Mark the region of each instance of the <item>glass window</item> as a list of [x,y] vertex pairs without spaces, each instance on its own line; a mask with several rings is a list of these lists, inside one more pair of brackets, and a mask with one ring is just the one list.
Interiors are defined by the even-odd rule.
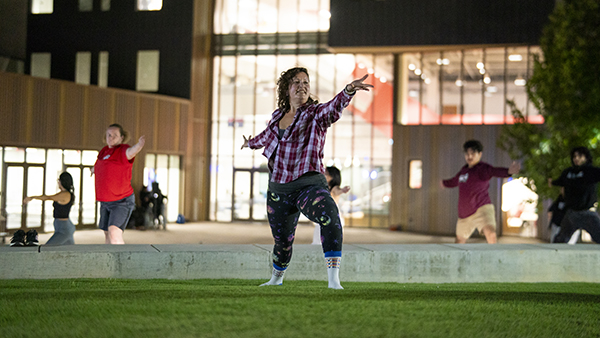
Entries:
[[[45,187],[44,193],[48,195],[56,194],[59,190],[57,181],[63,169],[63,152],[59,149],[48,149],[47,152]],[[45,201],[44,230],[46,232],[54,231],[53,220],[53,210],[52,201]],[[72,215],[72,220],[76,220],[77,218],[73,212]]]
[[80,12],[89,12],[93,11],[93,0],[79,0],[78,3],[78,7]]
[[482,111],[482,90],[483,80],[486,70],[484,55],[483,50],[479,49],[474,50],[468,50],[464,51],[463,72],[464,78],[462,79],[463,89],[463,107],[464,107],[462,123],[465,124],[481,124],[483,120]]
[[4,150],[4,161],[7,162],[13,162],[20,163],[24,162],[25,158],[25,149],[23,148],[9,147],[5,147]]
[[32,14],[51,14],[53,11],[53,0],[32,0],[32,4],[31,11]]
[[77,150],[64,150],[63,155],[64,153],[64,164],[77,165],[81,164],[81,151]]
[[154,168],[156,167],[155,161],[156,159],[156,155],[152,154],[146,154],[145,160],[145,164],[143,181],[143,185],[147,187],[150,187],[152,182],[156,181],[156,176]]
[[109,57],[109,53],[106,51],[100,51],[98,57],[98,86],[101,87],[107,87],[108,83],[108,77]]
[[436,62],[441,68],[443,93],[442,100],[442,124],[461,124],[462,120],[462,79],[464,76],[462,70],[462,51],[456,51],[454,52],[444,52]]
[[180,169],[181,157],[172,155],[169,158],[169,181],[167,193],[167,204],[166,213],[167,221],[171,222],[175,222],[179,213],[179,206],[180,184]]
[[277,6],[278,0],[260,0],[258,10],[258,25],[257,29],[258,33],[274,33],[277,31],[278,23],[278,11]]
[[31,55],[30,76],[45,78],[49,79],[51,75],[51,53],[32,53]]
[[300,4],[300,9],[298,17],[298,31],[307,31],[311,32],[318,31],[320,26],[319,5],[320,2],[324,2],[326,1],[314,0],[303,0],[299,2]]
[[[27,188],[26,193],[27,196],[38,196],[43,194],[44,180],[44,174],[43,176],[44,168],[41,166],[30,166],[27,170],[27,180],[26,184]],[[35,199],[26,205],[26,228],[37,228],[42,226],[42,201]]]
[[[525,87],[528,75],[528,51],[527,47],[520,47],[516,48],[509,48],[508,51],[507,75],[506,84],[506,99],[513,101],[518,109],[524,114],[526,118],[529,118],[528,99]],[[532,115],[537,115],[537,112],[532,112]]]
[[491,48],[485,50],[486,70],[482,80],[483,104],[483,124],[504,124],[504,97],[503,92],[498,90],[503,88],[502,84],[504,83],[505,56],[505,48]]
[[45,157],[46,155],[45,149],[37,148],[27,148],[26,151],[26,161],[29,163],[45,163],[46,159]]
[[153,92],[158,91],[159,81],[159,51],[138,51],[137,62],[136,90]]
[[102,12],[103,11],[109,11],[110,9],[111,1],[109,0],[101,0],[101,4],[100,4]]
[[97,159],[98,153],[98,151],[90,151],[84,150],[82,153],[82,164],[85,165],[94,165]]
[[422,161],[420,160],[411,160],[409,163],[409,187],[412,189],[420,189],[422,186]]
[[24,193],[24,167],[19,165],[17,166],[7,166],[6,171],[6,192],[5,196],[6,200],[5,209],[7,221],[7,229],[16,229],[21,228]]
[[76,52],[76,59],[75,82],[81,84],[90,85],[91,65],[91,52]]
[[142,11],[158,11],[162,9],[163,1],[161,0],[137,0],[137,10]]
[[293,32],[297,32],[299,25],[298,19],[299,13],[299,9],[298,7],[299,1],[279,1],[278,20],[278,33]]

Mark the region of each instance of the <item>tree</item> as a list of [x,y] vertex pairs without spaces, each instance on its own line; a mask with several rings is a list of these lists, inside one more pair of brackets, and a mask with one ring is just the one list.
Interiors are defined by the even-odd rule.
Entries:
[[528,186],[540,196],[540,201],[549,198],[555,198],[558,194],[557,188],[549,188],[547,182],[547,178],[557,178],[563,170],[572,165],[569,157],[571,149],[578,146],[587,146],[595,158],[599,158],[600,152],[600,0],[559,0],[544,29],[540,44],[543,55],[534,59],[533,73],[526,86],[530,100],[543,116],[545,121],[543,125],[532,125],[527,122],[521,110],[512,101],[508,101],[516,121],[514,125],[505,125],[497,144],[502,149],[508,152],[511,158],[523,160],[521,175],[528,178]]

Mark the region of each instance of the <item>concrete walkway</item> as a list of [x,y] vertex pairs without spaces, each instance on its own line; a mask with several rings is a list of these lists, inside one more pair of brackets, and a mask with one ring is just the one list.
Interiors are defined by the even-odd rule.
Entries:
[[[23,278],[40,279],[63,278],[162,278],[169,279],[230,278],[266,280],[270,276],[272,241],[268,226],[264,224],[220,223],[169,224],[167,231],[146,231],[126,230],[125,236],[126,245],[119,246],[105,245],[102,230],[76,231],[76,246],[0,247],[0,278],[9,279]],[[453,244],[453,238],[412,234],[379,229],[345,228],[342,268],[340,275],[342,281],[426,283],[501,282],[587,282],[600,283],[600,245],[592,244],[567,245],[542,243],[538,240],[514,237],[500,237],[500,244],[492,245],[482,243],[483,239],[475,239],[469,244]],[[308,280],[326,280],[326,269],[320,245],[311,245],[313,226],[299,226],[292,261],[285,279]],[[39,241],[43,244],[51,234],[42,234]]]
[[[182,224],[168,224],[167,230],[133,230],[127,229],[124,233],[124,239],[126,244],[274,244],[268,223],[243,223],[193,222]],[[344,232],[344,244],[429,244],[454,243],[454,236],[437,236],[417,234],[378,228],[357,228],[345,227]],[[76,231],[74,236],[76,244],[104,244],[104,234],[100,229]],[[310,225],[299,225],[297,229],[295,244],[311,244],[314,227]],[[498,239],[500,244],[525,244],[544,243],[539,239],[510,236],[503,236]],[[51,237],[52,233],[38,235],[41,244],[45,243]],[[470,238],[469,243],[485,243],[484,237]]]

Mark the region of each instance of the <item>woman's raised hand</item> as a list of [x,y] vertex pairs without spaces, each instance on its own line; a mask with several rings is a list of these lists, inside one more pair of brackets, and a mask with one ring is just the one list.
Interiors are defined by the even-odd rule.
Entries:
[[246,147],[248,147],[248,143],[250,139],[252,139],[251,135],[250,137],[249,135],[247,139],[245,135],[243,135],[244,141],[244,142],[241,148],[242,149]]
[[362,78],[354,80],[346,86],[346,90],[351,93],[352,93],[358,90],[362,90],[369,91],[371,87],[373,89],[373,85],[362,82],[368,77],[368,74],[365,74]]

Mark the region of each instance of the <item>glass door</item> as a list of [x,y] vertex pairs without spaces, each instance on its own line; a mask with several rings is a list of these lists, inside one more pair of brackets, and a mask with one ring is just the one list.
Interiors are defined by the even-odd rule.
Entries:
[[43,194],[44,179],[44,165],[15,164],[5,163],[2,172],[2,190],[4,192],[1,204],[2,210],[5,210],[6,218],[6,227],[8,230],[21,229],[32,229],[41,230],[42,228],[44,213],[44,206],[41,200],[33,200],[27,206],[23,205],[23,201],[26,196],[34,196]]
[[232,213],[232,220],[237,221],[263,221],[267,219],[266,210],[266,198],[268,186],[268,173],[267,169],[238,169],[234,168],[233,176]]
[[95,183],[94,178],[91,174],[91,170],[92,166],[78,165],[80,166],[66,166],[65,171],[69,172],[73,178],[74,185],[75,201],[72,210],[76,212],[71,214],[71,218],[76,224],[77,228],[94,228],[97,223],[97,219],[95,191]]

